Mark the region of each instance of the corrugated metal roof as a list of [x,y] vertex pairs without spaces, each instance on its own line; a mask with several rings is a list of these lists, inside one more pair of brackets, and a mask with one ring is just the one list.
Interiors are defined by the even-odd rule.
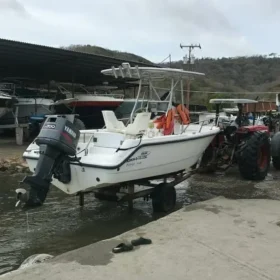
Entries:
[[[89,85],[99,84],[104,81],[113,81],[114,79],[106,77],[100,73],[101,70],[119,65],[124,61],[114,58],[105,56],[86,53],[39,45],[3,39],[0,39],[0,77],[26,77],[42,81],[54,80],[62,82],[71,82],[73,77],[73,82]],[[130,63],[132,67],[136,65],[143,66],[157,66],[153,64],[142,63],[133,61],[125,61]]]

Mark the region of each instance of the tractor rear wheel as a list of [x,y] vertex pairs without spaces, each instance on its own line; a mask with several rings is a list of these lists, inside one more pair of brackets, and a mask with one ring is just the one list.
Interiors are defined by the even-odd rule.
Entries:
[[269,169],[270,163],[270,144],[269,135],[266,133],[257,131],[250,136],[247,141],[243,142],[241,145],[238,156],[238,162],[239,170],[241,175],[244,179],[253,180],[264,180],[267,175]]

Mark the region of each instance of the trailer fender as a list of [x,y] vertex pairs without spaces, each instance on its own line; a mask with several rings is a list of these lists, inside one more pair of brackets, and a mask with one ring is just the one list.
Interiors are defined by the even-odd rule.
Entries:
[[279,157],[280,155],[280,132],[278,132],[272,137],[271,142],[271,156],[274,157]]

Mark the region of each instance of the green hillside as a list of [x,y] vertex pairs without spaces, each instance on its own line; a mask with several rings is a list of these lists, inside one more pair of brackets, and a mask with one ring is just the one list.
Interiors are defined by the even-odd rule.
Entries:
[[[263,93],[258,92],[280,92],[280,60],[275,53],[268,55],[264,55],[245,57],[219,58],[220,59],[207,58],[197,59],[191,70],[205,73],[206,77],[196,78],[191,84],[191,99],[192,103],[201,103],[207,105],[209,98],[226,97],[231,97],[236,98],[241,97],[254,98],[258,95],[260,99],[271,100],[275,101],[275,94]],[[152,62],[140,56],[130,53],[111,50],[96,46],[88,45],[72,45],[62,48],[71,50],[107,56],[117,58],[124,61],[129,60],[139,62],[150,63]],[[172,68],[187,69],[188,66],[184,65],[182,61],[175,61],[170,64]],[[159,87],[165,87],[167,83],[161,83]],[[169,67],[169,64],[160,64],[164,67]]]
[[88,45],[71,45],[67,47],[63,47],[61,48],[76,51],[93,54],[106,56],[120,59],[124,61],[128,60],[137,62],[148,63],[152,63],[152,62],[140,56],[131,53],[112,50],[104,48],[98,46]]
[[[258,95],[260,99],[275,100],[275,94],[261,93],[260,92],[280,92],[280,58],[274,57],[275,53],[269,56],[262,56],[240,57],[214,59],[212,58],[207,58],[197,59],[191,70],[205,73],[206,76],[202,78],[197,78],[191,83],[191,92],[198,91],[205,92],[205,94],[201,93],[192,93],[192,100],[202,100],[207,102],[209,98],[222,97],[241,97],[254,98]],[[171,64],[172,68],[182,68],[187,70],[188,65],[183,65],[183,61],[178,61]],[[161,66],[167,67],[167,64]],[[238,92],[240,94],[232,94]],[[212,92],[207,94],[206,92]]]

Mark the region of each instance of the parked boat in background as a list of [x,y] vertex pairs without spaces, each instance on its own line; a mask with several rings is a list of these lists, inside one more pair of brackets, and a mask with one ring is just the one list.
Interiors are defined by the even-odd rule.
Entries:
[[16,99],[9,95],[1,91],[0,92],[0,119],[5,115],[13,110],[13,106],[17,101]]
[[[38,91],[32,90],[24,89],[24,95],[22,93],[15,83],[0,83],[0,90],[11,97],[12,99],[17,100],[16,106],[18,106],[18,123],[28,123],[31,117],[39,117],[43,118],[47,114],[53,113],[51,106],[55,102],[51,99],[38,96]],[[9,110],[0,118],[0,124],[12,124],[15,122],[13,110]]]
[[102,114],[102,110],[107,110],[114,111],[123,103],[124,97],[122,94],[114,94],[110,92],[118,87],[103,86],[99,86],[93,87],[94,91],[93,93],[88,91],[84,86],[80,85],[80,89],[84,91],[72,93],[60,84],[58,87],[61,93],[53,105],[55,114],[72,114],[74,113],[79,115],[79,119],[83,122],[86,128],[100,128],[104,126],[104,122]]

